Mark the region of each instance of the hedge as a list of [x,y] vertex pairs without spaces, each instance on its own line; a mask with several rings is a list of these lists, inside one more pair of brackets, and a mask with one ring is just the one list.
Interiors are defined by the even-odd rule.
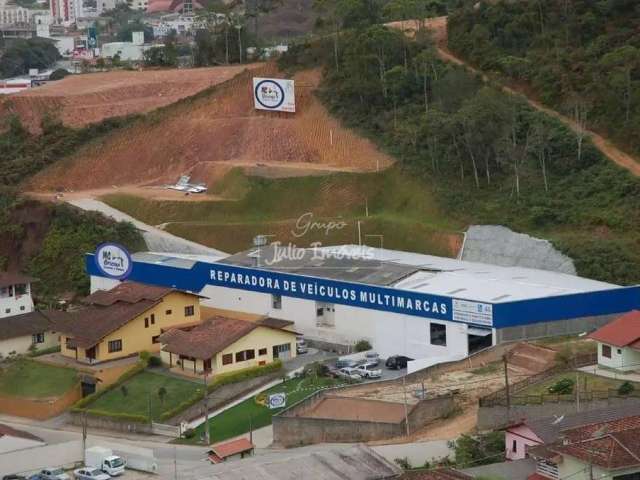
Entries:
[[58,346],[54,346],[49,348],[44,349],[36,350],[32,352],[29,352],[28,356],[31,357],[36,357],[48,354],[60,352],[61,348],[59,344]]
[[[282,363],[279,359],[270,364],[263,366],[252,367],[224,374],[217,375],[207,388],[209,393],[220,387],[265,375],[278,371],[282,368]],[[165,421],[172,418],[203,399],[203,395],[200,391],[173,408],[164,412],[160,416],[160,420]]]
[[235,383],[264,375],[278,371],[282,368],[282,362],[278,359],[270,364],[262,366],[252,367],[224,374],[217,375],[214,379],[215,380],[208,385],[208,391],[210,392],[224,385]]
[[83,409],[74,407],[70,410],[75,413],[85,413],[88,415],[100,417],[107,418],[118,421],[123,421],[137,423],[150,423],[149,417],[142,415],[137,414],[117,413],[100,410],[90,409]]

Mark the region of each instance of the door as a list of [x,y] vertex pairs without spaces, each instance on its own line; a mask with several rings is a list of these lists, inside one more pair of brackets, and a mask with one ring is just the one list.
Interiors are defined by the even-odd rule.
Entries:
[[90,348],[85,350],[85,354],[86,358],[90,360],[90,361],[94,361],[96,357],[96,347],[94,346]]
[[211,366],[212,364],[211,359],[205,359],[203,363],[203,367],[206,372],[210,372],[211,370]]
[[277,345],[273,347],[273,356],[274,360],[279,359],[285,361],[291,358],[291,344],[280,344],[282,345]]

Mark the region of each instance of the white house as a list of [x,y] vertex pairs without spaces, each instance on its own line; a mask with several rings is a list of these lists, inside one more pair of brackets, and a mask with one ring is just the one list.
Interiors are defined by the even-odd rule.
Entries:
[[34,311],[29,313],[0,318],[0,359],[8,358],[14,355],[23,355],[29,353],[31,349],[42,350],[54,347],[59,344],[59,335],[57,334],[54,320],[65,314],[64,312],[44,311]]
[[31,294],[31,284],[33,279],[27,276],[16,273],[0,272],[0,318],[32,312],[35,308]]
[[592,333],[589,337],[598,342],[598,365],[606,368],[610,368],[622,371],[640,370],[640,311],[634,310],[621,316]]

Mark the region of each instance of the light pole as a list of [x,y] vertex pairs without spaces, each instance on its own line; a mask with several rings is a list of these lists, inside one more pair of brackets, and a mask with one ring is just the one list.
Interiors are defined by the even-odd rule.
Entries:
[[203,364],[204,391],[204,399],[205,421],[204,423],[205,427],[205,439],[207,446],[210,445],[209,419],[208,404],[208,399],[207,376],[207,372]]

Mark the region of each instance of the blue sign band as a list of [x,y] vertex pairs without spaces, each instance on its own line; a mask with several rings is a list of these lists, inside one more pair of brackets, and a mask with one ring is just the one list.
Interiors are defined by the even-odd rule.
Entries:
[[[415,316],[437,320],[453,321],[452,308],[454,297],[427,294],[419,292],[279,272],[255,268],[240,267],[219,263],[196,262],[190,269],[134,261],[128,280],[144,283],[172,287],[199,293],[205,286],[210,285],[318,301]],[[493,303],[493,328],[501,328],[566,319],[613,314],[640,308],[640,287],[634,286],[521,301]],[[91,275],[105,276],[96,266],[90,253],[86,259],[87,272]],[[476,301],[458,297],[454,298],[462,300]],[[475,322],[458,322],[473,324]]]

